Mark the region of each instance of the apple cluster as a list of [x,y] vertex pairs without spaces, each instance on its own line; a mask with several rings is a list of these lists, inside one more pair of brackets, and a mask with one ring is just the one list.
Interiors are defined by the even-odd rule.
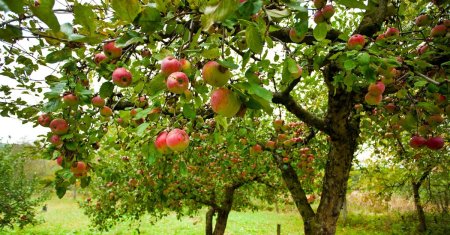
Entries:
[[173,93],[178,94],[188,93],[189,79],[186,73],[189,73],[191,69],[191,64],[188,60],[184,59],[179,60],[172,56],[167,56],[161,63],[161,74],[167,78],[165,82],[168,90]]
[[324,22],[329,21],[330,18],[334,15],[335,11],[334,7],[331,4],[327,5],[327,1],[325,0],[314,0],[313,3],[317,10],[313,17],[314,22],[318,24]]
[[377,105],[381,102],[383,97],[382,95],[385,90],[385,86],[383,82],[381,81],[379,81],[373,84],[370,84],[368,88],[368,92],[365,96],[365,100],[367,104],[372,105]]
[[181,129],[175,128],[169,132],[165,131],[159,133],[154,142],[155,147],[157,151],[163,154],[168,154],[174,152],[183,152],[189,145],[189,136],[185,131]]
[[444,140],[443,138],[439,136],[431,137],[427,139],[419,135],[414,135],[416,136],[412,136],[409,142],[409,145],[413,148],[421,148],[425,146],[432,150],[438,150],[443,148],[444,146]]

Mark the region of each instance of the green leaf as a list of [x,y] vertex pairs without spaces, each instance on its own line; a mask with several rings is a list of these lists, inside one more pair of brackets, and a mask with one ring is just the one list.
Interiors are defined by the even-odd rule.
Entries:
[[89,185],[91,181],[91,177],[90,176],[88,177],[82,177],[81,180],[81,188],[86,188],[88,185],[89,187]]
[[216,5],[210,6],[206,6],[202,20],[203,31],[208,29],[216,22],[220,22],[224,20],[231,14],[239,7],[239,1],[237,0],[220,0]]
[[57,111],[62,105],[62,103],[60,99],[52,99],[43,106],[42,111],[46,113],[53,112]]
[[116,40],[116,42],[115,42],[117,47],[126,47],[133,44],[141,42],[144,42],[144,40],[140,35],[140,34],[134,31],[127,31],[124,35]]
[[105,82],[101,85],[99,93],[100,97],[105,98],[109,97],[113,94],[114,84],[112,82],[106,81],[108,82]]
[[22,31],[20,28],[8,24],[4,29],[0,29],[0,39],[4,40],[4,41],[12,43],[13,42],[17,39],[23,38],[22,37]]
[[56,189],[56,193],[59,199],[62,199],[60,198],[64,197],[65,194],[67,189],[66,187],[58,187],[57,185]]
[[158,74],[150,81],[148,85],[149,89],[150,98],[158,96],[160,93],[166,89],[166,85],[164,81],[166,79],[160,74]]
[[74,23],[77,24],[81,25],[86,32],[90,35],[94,34],[96,30],[96,23],[95,25],[96,20],[96,16],[94,12],[93,11],[91,6],[87,5],[76,4],[73,9],[74,11]]
[[115,11],[115,15],[126,23],[132,23],[141,10],[141,8],[140,4],[138,0],[112,0],[112,7]]
[[202,51],[202,56],[208,59],[214,59],[220,57],[220,51],[218,47],[216,47]]
[[362,0],[335,0],[336,3],[343,5],[349,8],[354,8],[365,9],[368,7],[363,3],[366,1]]
[[370,60],[370,55],[366,52],[362,52],[364,53],[359,54],[357,58],[359,63],[359,64],[364,65],[365,65],[369,64]]
[[227,59],[225,60],[218,60],[217,62],[221,65],[227,68],[234,69],[238,69],[239,67],[238,65],[234,63],[232,59]]
[[188,170],[185,162],[184,161],[180,161],[179,163],[179,167],[180,173],[181,175],[186,176],[188,174]]
[[60,50],[52,52],[46,56],[46,62],[51,63],[56,63],[67,59],[71,57],[72,51],[69,49],[63,49],[61,50]]
[[287,17],[291,15],[291,11],[290,10],[285,8],[285,9],[280,10],[276,9],[270,9],[266,10],[266,12],[269,17],[276,18],[283,18]]
[[250,94],[254,94],[264,99],[265,100],[270,102],[271,101],[273,97],[272,92],[271,92],[257,84],[253,83],[250,83],[250,87],[249,92]]
[[316,40],[320,41],[325,39],[328,32],[328,24],[326,22],[322,22],[322,23],[317,24],[313,31],[313,35]]
[[190,119],[194,119],[196,117],[196,113],[194,108],[193,105],[187,103],[183,105],[183,115],[188,118]]
[[136,133],[138,136],[142,136],[150,124],[151,123],[145,122],[143,123],[136,128]]
[[53,8],[55,0],[41,0],[39,5],[35,6],[34,2],[30,3],[29,7],[35,16],[37,17],[53,30],[53,31],[58,32],[60,31],[60,25],[56,16],[53,11]]
[[349,59],[344,62],[344,66],[345,70],[349,71],[356,67],[357,65],[355,61],[351,59]]
[[258,29],[256,25],[254,24],[249,24],[246,29],[246,33],[245,31],[246,37],[246,42],[251,51],[255,53],[259,54],[262,52],[264,44],[264,42]]
[[159,28],[162,27],[161,21],[161,17],[160,13],[156,8],[149,6],[145,8],[144,9],[139,17],[138,23],[141,27],[143,31],[149,33],[153,32]]
[[22,0],[0,0],[0,5],[2,5],[2,2],[7,5],[8,8],[15,13],[20,14],[24,13],[24,1]]
[[152,109],[153,108],[149,108],[142,110],[138,111],[136,115],[133,119],[136,120],[138,120],[142,118],[147,117],[148,113],[149,114]]

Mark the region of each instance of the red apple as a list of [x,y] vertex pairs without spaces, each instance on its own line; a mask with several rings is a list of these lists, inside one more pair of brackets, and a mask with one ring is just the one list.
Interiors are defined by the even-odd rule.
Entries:
[[189,84],[189,80],[186,74],[182,72],[175,72],[170,75],[169,76],[166,81],[166,85],[169,91],[176,94],[180,94],[184,93],[184,91],[188,89]]
[[58,156],[56,159],[56,163],[60,166],[62,166],[63,158],[62,156]]
[[273,121],[273,125],[276,131],[277,130],[281,130],[284,124],[284,120],[280,119],[277,119]]
[[385,34],[383,33],[381,34],[379,34],[376,39],[376,41],[380,41],[384,39],[385,39]]
[[84,162],[80,161],[76,162],[74,162],[71,167],[70,170],[76,177],[80,177],[86,175],[87,171],[87,166]]
[[100,110],[100,115],[104,116],[105,117],[109,117],[113,115],[113,112],[111,108],[107,106],[103,106]]
[[409,145],[413,148],[419,148],[424,146],[427,141],[424,137],[416,135],[416,136],[411,137],[410,142],[409,140]]
[[105,100],[99,96],[98,95],[94,97],[91,100],[92,105],[95,107],[100,107],[100,108],[104,106],[105,106]]
[[365,97],[365,100],[367,104],[372,105],[377,105],[381,102],[382,98],[382,95],[381,94],[377,95],[372,95],[371,93],[367,93]]
[[212,108],[214,112],[224,116],[227,117],[231,117],[237,114],[241,106],[241,102],[239,98],[235,93],[230,90],[226,88],[219,88],[215,90],[214,90],[211,95],[210,102]]
[[360,50],[364,47],[365,43],[365,39],[363,35],[357,34],[355,34],[350,37],[347,43],[347,48],[351,50],[355,49],[356,50]]
[[295,43],[299,43],[300,42],[304,39],[306,34],[301,35],[300,36],[294,28],[291,28],[289,32],[289,36],[291,41]]
[[181,152],[185,150],[189,145],[189,137],[187,133],[183,130],[176,128],[171,131],[167,134],[166,141],[168,147],[172,150],[176,152]]
[[390,113],[394,113],[396,109],[396,105],[393,103],[388,103],[385,107],[386,111]]
[[69,125],[66,120],[59,118],[57,118],[51,121],[49,126],[52,132],[57,135],[62,135],[67,133],[69,129]]
[[418,47],[420,48],[417,49],[417,53],[420,55],[424,54],[428,49],[428,45],[426,44],[424,44]]
[[325,21],[325,18],[322,11],[321,10],[317,10],[316,13],[315,13],[313,18],[314,22],[318,24]]
[[157,137],[154,142],[155,147],[157,151],[163,154],[166,154],[171,152],[171,150],[167,145],[166,139],[167,139],[168,132],[164,131],[157,135]]
[[394,36],[398,36],[400,35],[400,31],[396,28],[394,27],[390,27],[386,30],[385,35],[386,38]]
[[430,24],[431,20],[428,15],[423,14],[423,15],[418,16],[415,21],[416,26],[420,27],[425,26],[429,24]]
[[105,54],[108,58],[113,59],[119,58],[122,54],[122,48],[117,48],[114,41],[106,43],[103,47],[103,50]]
[[94,62],[97,64],[99,64],[107,59],[107,56],[106,55],[102,53],[99,53],[95,55],[94,58]]
[[325,0],[314,0],[313,3],[315,7],[315,8],[320,9],[324,7],[327,1]]
[[434,150],[438,150],[444,147],[444,142],[443,138],[438,136],[439,137],[432,137],[427,140],[425,144],[429,149]]
[[63,143],[63,142],[59,135],[52,135],[49,139],[49,140],[53,145],[58,146],[62,145]]
[[447,29],[445,25],[441,24],[439,25],[438,25],[432,28],[431,31],[430,36],[433,37],[442,37],[446,35],[446,33]]
[[192,67],[190,61],[186,60],[188,59],[183,58],[180,60],[181,66],[181,71],[185,73],[189,73],[188,74],[192,71]]
[[256,153],[260,153],[262,152],[262,148],[261,145],[257,144],[253,146],[252,147],[250,150],[251,155],[252,154]]
[[266,142],[265,147],[266,148],[272,150],[276,148],[276,142],[271,140],[270,140]]
[[167,56],[161,63],[161,73],[166,77],[175,72],[178,72],[182,70],[182,65],[175,57],[171,56]]
[[444,122],[445,119],[444,118],[441,114],[435,114],[433,115],[432,115],[427,118],[427,122],[431,125],[436,125],[441,123]]
[[128,87],[132,82],[132,74],[126,69],[122,67],[115,69],[112,75],[113,82],[118,86],[121,87]]
[[383,94],[384,90],[385,92],[385,87],[384,83],[379,81],[380,82],[378,82],[374,84],[370,84],[368,88],[368,92],[372,95],[375,96]]
[[333,6],[331,5],[328,5],[324,6],[322,10],[323,16],[325,19],[329,19],[334,15],[335,11]]
[[51,118],[49,114],[42,114],[38,117],[38,121],[39,125],[43,126],[44,127],[48,127],[51,121]]
[[215,87],[219,87],[223,86],[228,82],[232,75],[228,68],[225,67],[219,64],[218,62],[214,61],[209,61],[203,66],[202,75],[203,80],[208,84]]
[[74,106],[78,104],[78,97],[72,93],[68,93],[64,95],[63,96],[63,100],[66,105],[70,106]]

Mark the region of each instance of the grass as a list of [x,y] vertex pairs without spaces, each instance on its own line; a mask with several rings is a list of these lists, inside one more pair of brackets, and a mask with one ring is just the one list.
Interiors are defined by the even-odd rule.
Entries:
[[[47,202],[48,208],[48,212],[40,212],[38,218],[43,222],[34,226],[28,226],[21,230],[17,229],[0,232],[0,234],[40,235],[79,234],[87,235],[106,234],[123,235],[133,234],[166,235],[191,235],[204,234],[204,226],[205,224],[204,213],[189,217],[184,217],[178,220],[174,214],[166,217],[152,225],[149,217],[144,217],[139,226],[139,222],[124,222],[117,225],[107,232],[101,232],[93,230],[89,227],[89,219],[78,206],[76,201],[68,197],[61,199],[53,198]],[[231,212],[227,225],[226,234],[231,235],[253,235],[276,234],[276,230],[277,224],[281,224],[281,234],[286,235],[303,234],[303,225],[296,210],[286,212],[264,211],[253,212],[249,211],[243,212]],[[371,235],[392,234],[414,234],[416,222],[413,216],[405,216],[399,213],[367,213],[355,210],[354,213],[350,212],[345,222],[340,218],[337,234],[348,235],[354,235],[367,234]],[[430,223],[430,228],[433,232],[428,234],[446,234],[447,228],[439,223]],[[432,222],[434,220],[430,217],[428,221]]]

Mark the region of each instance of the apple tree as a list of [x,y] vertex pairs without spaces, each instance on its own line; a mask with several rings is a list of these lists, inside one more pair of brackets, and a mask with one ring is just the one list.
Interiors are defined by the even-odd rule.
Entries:
[[[256,111],[257,116],[273,115],[273,106],[279,105],[302,122],[310,131],[326,138],[325,149],[328,153],[323,158],[324,172],[319,206],[315,212],[308,202],[304,185],[290,161],[284,157],[283,150],[271,154],[302,217],[306,234],[334,234],[339,213],[344,201],[350,169],[359,145],[362,141],[359,137],[375,126],[361,126],[364,115],[377,113],[381,104],[394,94],[399,103],[395,104],[404,114],[390,115],[400,126],[423,122],[425,118],[439,113],[444,125],[448,125],[448,51],[449,4],[445,1],[406,1],[386,0],[360,1],[290,0],[274,1],[252,0],[191,0],[183,1],[119,0],[91,2],[67,1],[67,5],[56,8],[54,0],[12,1],[2,0],[0,5],[4,19],[0,35],[3,44],[2,75],[12,79],[17,86],[3,85],[1,90],[7,97],[1,104],[3,116],[16,115],[29,122],[39,116],[39,124],[51,128],[46,138],[48,158],[58,158],[64,168],[57,172],[56,188],[59,196],[63,196],[67,187],[78,179],[86,187],[96,169],[93,159],[105,134],[116,124],[128,125],[127,132],[146,137],[140,141],[149,143],[160,137],[159,131],[181,130],[163,137],[168,148],[181,158],[197,146],[188,143],[197,121],[212,119],[224,126],[236,116],[247,116]],[[445,131],[432,130],[426,137],[440,142],[434,147],[443,153],[448,136]],[[44,100],[32,106],[12,93],[22,89],[27,93],[43,95]],[[36,81],[29,77],[41,66],[48,66],[56,72]],[[121,149],[132,149],[143,145],[133,137],[133,141],[122,143]],[[63,23],[61,13],[73,16],[73,21]],[[309,140],[292,146],[306,149]]]

